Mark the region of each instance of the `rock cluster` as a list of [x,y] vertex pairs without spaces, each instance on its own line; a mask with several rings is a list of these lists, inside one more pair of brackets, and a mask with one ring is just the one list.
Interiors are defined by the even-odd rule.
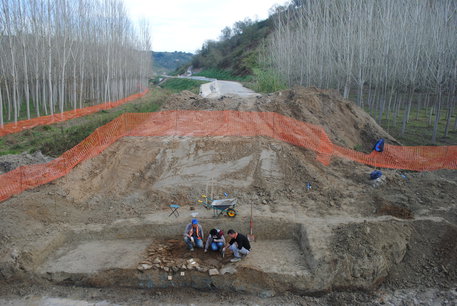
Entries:
[[180,254],[175,250],[180,249],[185,250],[184,246],[176,240],[169,240],[163,243],[155,243],[149,246],[147,250],[147,257],[137,265],[137,270],[142,271],[154,269],[157,270],[162,270],[169,273],[177,273],[181,271],[196,271],[204,273],[208,272],[210,276],[219,275],[219,270],[213,264],[205,262],[198,258],[194,258],[186,259],[185,254]]

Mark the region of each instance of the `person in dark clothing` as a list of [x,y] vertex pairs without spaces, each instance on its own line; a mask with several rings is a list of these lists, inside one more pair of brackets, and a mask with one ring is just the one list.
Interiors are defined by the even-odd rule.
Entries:
[[222,230],[213,228],[210,232],[207,239],[205,247],[205,251],[206,253],[209,247],[212,251],[221,251],[225,244],[225,239],[224,234]]
[[245,255],[245,256],[249,254],[251,250],[251,246],[246,236],[242,234],[236,232],[232,229],[230,229],[227,233],[228,235],[231,239],[225,248],[224,246],[223,253],[227,247],[233,252],[234,256],[234,258],[230,261],[233,262],[237,262],[241,260],[241,255]]

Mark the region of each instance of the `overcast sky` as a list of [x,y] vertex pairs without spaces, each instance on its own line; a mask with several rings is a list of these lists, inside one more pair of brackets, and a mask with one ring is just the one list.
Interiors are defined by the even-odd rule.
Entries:
[[204,41],[210,39],[217,39],[225,26],[231,26],[237,21],[247,18],[262,20],[268,18],[268,11],[274,4],[283,4],[286,0],[160,0],[123,0],[133,21],[136,22],[142,18],[148,20],[150,27],[152,50],[157,51],[184,51],[193,53],[198,49],[200,49]]

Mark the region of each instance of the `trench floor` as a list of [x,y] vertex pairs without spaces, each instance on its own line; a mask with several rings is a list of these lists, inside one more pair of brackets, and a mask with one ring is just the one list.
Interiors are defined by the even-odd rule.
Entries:
[[138,263],[142,259],[145,248],[150,244],[151,240],[144,240],[124,239],[122,240],[104,240],[80,241],[77,245],[73,244],[65,245],[57,250],[42,266],[39,270],[42,272],[48,272],[53,273],[57,272],[78,273],[92,273],[105,270],[118,268],[121,269],[134,269]]
[[240,266],[247,266],[269,273],[301,275],[302,276],[310,273],[306,264],[305,255],[295,240],[288,239],[286,240],[269,240],[257,241],[251,244],[252,252],[241,262]]
[[[145,259],[145,250],[151,245],[152,239],[120,239],[116,240],[101,240],[81,241],[65,245],[57,249],[37,271],[44,273],[57,273],[61,272],[83,274],[87,274],[114,269],[136,269],[138,263]],[[284,274],[302,276],[309,274],[306,264],[305,255],[295,240],[290,239],[286,240],[265,240],[253,242],[251,253],[238,264],[238,268],[248,267],[268,273]],[[229,254],[223,259],[213,252],[203,253],[202,249],[191,253],[187,251],[183,243],[178,243],[170,256],[186,259],[191,257],[200,259],[204,263],[213,265],[219,268],[229,263],[233,255]]]

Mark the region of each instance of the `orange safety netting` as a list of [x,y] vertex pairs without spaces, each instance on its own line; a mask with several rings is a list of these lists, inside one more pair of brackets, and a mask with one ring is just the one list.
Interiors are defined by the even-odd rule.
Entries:
[[457,146],[432,147],[428,146],[404,147],[386,144],[382,153],[374,151],[370,155],[335,145],[330,140],[322,127],[306,123],[272,112],[211,111],[163,111],[163,112],[135,114],[131,113],[124,114],[107,124],[101,127],[77,145],[49,163],[23,166],[0,176],[0,200],[4,200],[23,191],[49,182],[65,175],[80,162],[98,155],[109,146],[123,136],[262,136],[274,138],[298,146],[315,151],[317,160],[325,165],[329,164],[332,157],[341,157],[361,163],[378,167],[404,169],[421,171],[443,169],[457,169]]
[[147,92],[148,94],[149,88],[141,92],[113,102],[107,102],[100,104],[74,110],[66,111],[65,112],[52,115],[43,116],[26,120],[19,121],[16,123],[12,123],[4,124],[3,128],[0,128],[0,136],[20,132],[24,130],[33,128],[37,126],[46,125],[52,124],[88,115],[99,111],[114,108],[131,101],[143,97]]

